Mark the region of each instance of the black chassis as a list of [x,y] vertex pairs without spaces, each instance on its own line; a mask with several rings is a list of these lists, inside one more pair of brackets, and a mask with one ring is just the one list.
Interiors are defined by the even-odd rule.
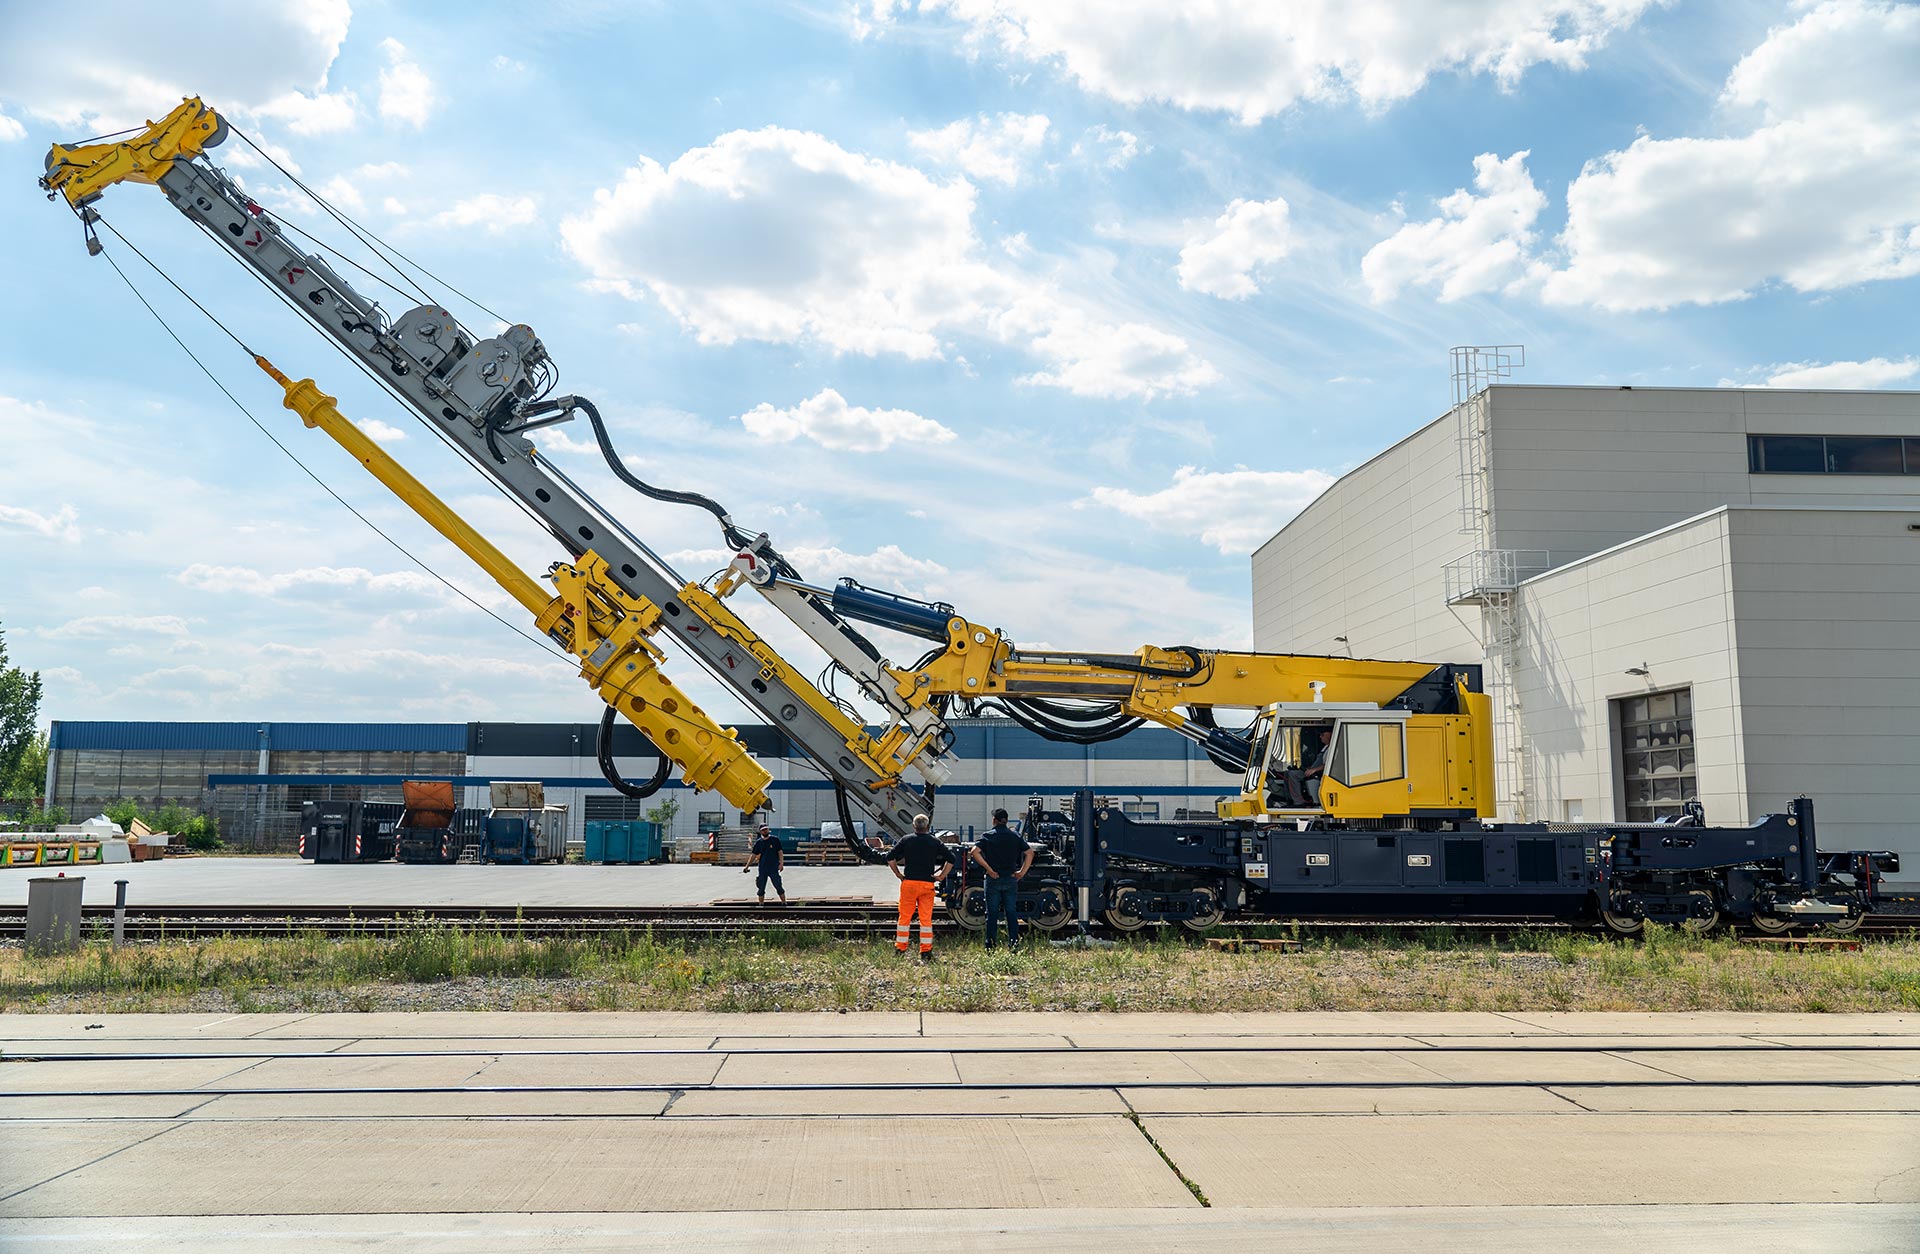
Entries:
[[[1786,813],[1765,816],[1746,828],[1723,828],[1691,823],[1562,825],[1436,820],[1416,828],[1296,827],[1233,821],[1150,821],[1133,819],[1084,790],[1074,794],[1072,816],[1059,815],[1020,891],[1022,920],[1059,926],[1062,896],[1083,926],[1104,913],[1132,924],[1184,921],[1198,927],[1225,916],[1379,919],[1544,920],[1684,923],[1705,916],[1814,922],[1856,919],[1881,901],[1881,879],[1899,869],[1898,855],[1883,851],[1820,851],[1811,799],[1798,798]],[[979,879],[964,862],[942,888],[949,907],[978,909],[969,896]]]

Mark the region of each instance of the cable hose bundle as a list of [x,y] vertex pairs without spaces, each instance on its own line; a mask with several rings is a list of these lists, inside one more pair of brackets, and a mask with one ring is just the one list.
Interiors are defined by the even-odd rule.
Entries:
[[[885,852],[872,849],[857,834],[852,815],[845,786],[836,781],[834,787],[836,807],[844,841],[851,852],[863,862],[872,865],[884,865],[888,860]],[[928,816],[932,814],[936,796],[935,789],[930,784],[925,787],[923,797]]]
[[613,760],[612,735],[617,712],[614,706],[608,705],[604,713],[596,739],[596,753],[598,764],[606,780],[616,791],[629,798],[642,799],[653,796],[666,783],[671,767],[670,761],[663,753],[651,778],[645,784],[634,784],[623,778]]
[[883,853],[872,849],[857,836],[844,785],[835,782],[836,807],[843,838],[848,848],[860,861],[872,865],[883,865],[888,861]]

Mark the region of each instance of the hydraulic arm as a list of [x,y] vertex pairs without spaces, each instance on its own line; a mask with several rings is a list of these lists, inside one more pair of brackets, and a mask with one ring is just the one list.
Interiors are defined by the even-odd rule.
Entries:
[[[808,757],[836,789],[843,817],[858,809],[883,830],[903,834],[952,771],[948,712],[1000,712],[1049,739],[1094,744],[1153,721],[1195,740],[1225,770],[1254,768],[1230,816],[1249,817],[1273,810],[1263,778],[1284,712],[1299,705],[1340,739],[1333,715],[1388,711],[1409,724],[1400,742],[1407,784],[1333,793],[1344,817],[1383,817],[1430,811],[1491,813],[1489,722],[1476,677],[1434,665],[1150,646],[1131,654],[1029,652],[943,603],[919,601],[844,581],[830,589],[807,583],[765,535],[743,532],[719,504],[698,493],[666,490],[637,479],[617,453],[597,407],[584,396],[554,396],[558,373],[542,340],[523,323],[478,336],[432,299],[391,318],[206,157],[231,128],[196,98],[125,142],[53,147],[41,186],[74,208],[96,253],[97,200],[121,181],[157,185],[173,206],[450,442],[543,525],[569,557],[550,569],[551,594],[513,564],[341,415],[311,379],[292,382],[260,358],[302,420],[327,432],[392,491],[481,565],[571,655],[609,708],[641,728],[690,785],[717,790],[744,811],[764,805],[768,774],[659,670],[670,637]],[[687,580],[539,452],[526,433],[583,415],[612,474],[651,498],[707,509],[736,557],[708,585]],[[803,631],[882,715],[875,725],[791,664],[736,612],[730,598],[749,587]],[[913,666],[890,663],[856,623],[919,637],[933,648]],[[1265,712],[1260,741],[1216,724],[1215,708]],[[617,778],[603,734],[601,765],[618,789],[645,795]]]
[[[545,347],[529,326],[513,325],[488,336],[475,335],[439,303],[421,304],[394,319],[345,280],[321,255],[300,248],[272,215],[203,155],[229,132],[219,116],[195,97],[130,141],[53,149],[41,186],[67,199],[92,235],[98,197],[117,182],[152,183],[179,210],[465,454],[537,517],[574,560],[556,571],[556,583],[581,641],[595,640],[583,657],[583,672],[623,715],[645,727],[647,693],[628,693],[622,668],[658,651],[646,638],[664,632],[795,743],[852,802],[883,829],[903,834],[928,802],[903,779],[909,769],[933,784],[946,778],[948,731],[919,704],[909,725],[885,728],[877,735],[806,679],[712,593],[681,576],[536,450],[525,431],[584,412],[615,475],[636,483],[614,451],[596,407],[582,397],[548,398],[556,375]],[[756,544],[761,560],[785,567],[764,536],[753,542],[712,502],[691,493],[665,493],[638,485],[656,495],[703,505],[715,513],[731,545]],[[878,673],[879,653],[823,606],[808,606],[815,618],[842,631],[861,656],[869,684]],[[680,763],[672,728],[662,728],[655,744]],[[749,796],[761,786],[739,782],[736,790]],[[363,439],[355,456],[379,449]],[[719,780],[730,766],[708,767]],[[605,627],[596,638],[588,619]]]

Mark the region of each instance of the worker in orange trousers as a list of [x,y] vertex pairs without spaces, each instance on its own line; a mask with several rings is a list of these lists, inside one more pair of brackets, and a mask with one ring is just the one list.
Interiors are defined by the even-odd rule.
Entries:
[[900,890],[896,950],[903,954],[909,951],[910,929],[917,913],[919,928],[919,950],[922,961],[933,961],[933,915],[936,887],[954,866],[952,855],[946,845],[930,833],[930,820],[925,814],[914,818],[912,833],[894,846],[887,854],[887,863],[900,881]]

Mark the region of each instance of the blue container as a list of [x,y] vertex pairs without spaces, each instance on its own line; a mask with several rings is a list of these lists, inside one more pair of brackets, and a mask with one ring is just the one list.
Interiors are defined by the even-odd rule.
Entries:
[[658,861],[662,855],[662,843],[659,825],[645,820],[597,820],[587,823],[584,860],[590,863],[641,863]]

